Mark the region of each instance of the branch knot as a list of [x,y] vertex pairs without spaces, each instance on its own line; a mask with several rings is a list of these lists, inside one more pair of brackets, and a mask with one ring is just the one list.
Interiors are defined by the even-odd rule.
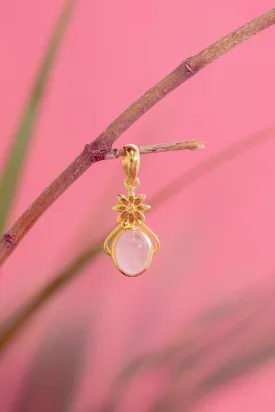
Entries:
[[[89,146],[89,149],[91,149],[90,154],[91,155],[90,158],[92,164],[105,159],[106,154],[112,150],[112,146],[110,145],[97,145],[93,143]],[[99,147],[96,147],[97,146]]]
[[3,236],[6,242],[10,245],[14,244],[16,243],[13,238],[10,234],[6,233],[7,234],[3,234],[5,235]]

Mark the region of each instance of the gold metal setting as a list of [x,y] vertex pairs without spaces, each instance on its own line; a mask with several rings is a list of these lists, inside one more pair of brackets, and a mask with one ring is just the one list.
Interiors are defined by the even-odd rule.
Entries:
[[[158,250],[160,245],[158,238],[145,224],[145,212],[151,209],[149,205],[143,203],[146,195],[143,194],[135,196],[135,190],[139,187],[140,183],[138,178],[138,174],[140,166],[140,156],[138,147],[132,144],[129,144],[124,147],[126,154],[122,159],[122,165],[126,175],[124,183],[128,193],[127,195],[118,194],[118,203],[112,209],[119,212],[119,215],[116,221],[120,224],[109,234],[104,243],[104,251],[111,256],[115,265],[120,272],[127,276],[139,276],[151,265],[152,257]],[[117,262],[115,250],[117,241],[122,233],[129,230],[135,231],[141,234],[147,243],[150,251],[150,255],[147,266],[140,272],[136,274],[129,274],[124,272]]]

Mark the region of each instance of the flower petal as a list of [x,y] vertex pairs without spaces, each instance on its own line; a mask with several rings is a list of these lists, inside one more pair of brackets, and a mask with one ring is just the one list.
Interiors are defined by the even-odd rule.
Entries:
[[145,218],[144,214],[137,210],[135,211],[135,215],[136,219],[140,222],[142,222],[146,219]]
[[137,205],[138,205],[145,199],[145,195],[143,194],[136,196],[134,200],[134,204]]
[[133,212],[130,212],[129,215],[129,221],[132,225],[133,221],[134,223],[135,217]]
[[151,209],[152,208],[148,205],[144,204],[139,204],[136,208],[136,210],[141,211],[143,212]]
[[117,204],[112,207],[113,210],[122,212],[126,210],[126,205],[122,204]]
[[132,205],[134,201],[135,197],[133,196],[129,196],[129,204],[131,204]]
[[129,202],[126,196],[121,194],[119,195],[118,196],[118,200],[120,204],[128,205],[129,203]]
[[120,222],[124,222],[128,219],[129,215],[128,211],[124,211],[118,216],[117,221]]

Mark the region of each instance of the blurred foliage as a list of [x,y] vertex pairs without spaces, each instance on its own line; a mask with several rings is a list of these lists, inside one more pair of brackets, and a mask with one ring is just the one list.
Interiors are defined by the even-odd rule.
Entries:
[[76,1],[74,0],[69,0],[66,3],[52,34],[49,44],[46,51],[40,68],[33,86],[17,130],[12,140],[12,144],[8,158],[5,165],[0,183],[0,234],[4,232],[7,219],[11,210],[12,204],[20,178],[23,166],[32,137],[34,128],[43,100],[44,94],[49,77],[54,64],[57,53],[61,46],[64,35],[72,14]]
[[[195,405],[201,401],[207,394],[243,375],[252,372],[258,367],[270,361],[275,361],[275,340],[274,333],[270,334],[270,328],[273,322],[275,308],[274,303],[274,282],[264,290],[251,293],[248,300],[245,294],[244,299],[245,304],[241,307],[238,303],[232,310],[234,301],[239,303],[239,298],[230,300],[209,309],[210,312],[216,312],[218,308],[223,307],[223,316],[206,323],[201,323],[201,316],[192,320],[189,326],[185,326],[183,333],[179,336],[169,345],[161,349],[141,354],[132,359],[121,371],[117,376],[103,402],[97,407],[86,408],[85,412],[116,412],[124,410],[124,400],[129,390],[133,389],[135,381],[143,382],[146,387],[149,371],[165,371],[166,378],[164,385],[160,385],[159,391],[148,410],[150,412],[182,412],[192,411]],[[227,313],[226,307],[231,308]]]
[[57,292],[75,278],[76,274],[80,273],[85,266],[98,255],[102,248],[102,239],[97,244],[86,250],[74,259],[59,273],[39,291],[0,325],[0,355],[10,341],[11,342],[16,335],[30,318]]
[[[65,269],[58,273],[30,299],[4,322],[0,327],[0,354],[12,340],[30,318],[65,286],[79,275],[83,269],[95,259],[103,249],[102,246],[104,241],[104,237],[74,258],[67,264]],[[175,180],[167,185],[150,200],[154,210],[162,205],[174,195],[196,181],[223,164],[232,160],[237,156],[269,140],[274,138],[275,134],[275,127],[272,126],[232,144],[230,147],[211,157],[206,161],[194,167],[180,176]]]
[[[275,355],[274,344],[272,339],[257,344],[257,340],[254,336],[255,346],[249,353],[245,350],[235,353],[235,348],[227,360],[223,358],[198,381],[191,386],[186,384],[186,375],[216,353],[217,349],[235,341],[239,335],[245,335],[249,327],[255,323],[257,311],[262,312],[263,302],[267,304],[273,296],[273,288],[269,288],[269,293],[260,294],[252,297],[246,296],[243,300],[239,298],[210,309],[200,317],[209,329],[201,328],[201,336],[196,335],[188,341],[188,336],[183,339],[178,339],[169,347],[165,348],[160,352],[144,354],[136,357],[125,366],[115,380],[105,400],[104,404],[100,406],[100,411],[111,412],[118,410],[125,393],[132,381],[147,370],[172,364],[173,368],[165,393],[160,397],[152,407],[151,412],[186,410],[208,392],[238,376],[248,372],[256,366],[273,359]],[[59,291],[80,274],[82,270],[96,258],[102,250],[103,238],[96,243],[78,255],[59,273],[0,326],[0,353],[4,350],[31,317],[51,299]],[[228,148],[195,167],[172,182],[152,199],[152,205],[156,207],[161,205],[176,193],[217,167],[241,154],[274,137],[275,128],[271,127],[235,143]],[[237,322],[224,334],[216,336],[217,332],[213,329],[215,325],[230,319],[233,315],[240,316]],[[248,308],[254,308],[254,312],[243,319],[241,313]],[[214,338],[209,342],[205,341],[204,335]],[[182,405],[182,393],[185,387],[185,401]],[[176,405],[181,405],[180,410]]]
[[89,325],[89,320],[82,317],[70,317],[69,321],[63,318],[51,325],[51,329],[47,331],[40,344],[36,355],[34,355],[24,377],[22,386],[13,408],[12,412],[65,412],[71,409],[77,389],[84,365],[86,350],[88,349]]
[[[185,336],[177,339],[168,347],[153,353],[145,353],[137,356],[124,366],[112,384],[104,402],[100,407],[100,411],[105,412],[119,411],[125,394],[131,383],[141,374],[151,369],[162,367],[168,367],[166,387],[152,406],[149,412],[186,411],[205,394],[275,357],[275,338],[266,331],[264,338],[255,325],[256,320],[260,326],[271,296],[266,294],[255,299],[234,300],[211,309],[203,315],[207,322],[200,325],[197,332],[185,330]],[[46,400],[46,405],[38,405],[39,411],[63,412],[72,410],[73,394],[79,379],[87,338],[88,326],[76,331],[76,325],[70,321],[70,325],[54,326],[53,332],[48,333],[32,362],[12,412],[26,412],[37,411],[35,396],[46,387],[49,395]],[[16,191],[43,97],[48,79],[74,8],[76,1],[72,0],[66,3],[53,33],[13,141],[0,183],[0,233],[4,230]],[[100,239],[73,259],[45,285],[0,325],[0,355],[6,349],[27,322],[34,315],[60,291],[81,273],[86,266],[95,260],[102,250],[102,246],[104,239]],[[226,149],[184,173],[154,196],[151,203],[155,210],[178,192],[223,164],[274,137],[275,127],[271,127],[235,143]],[[188,372],[198,370],[210,358],[212,362],[202,374],[198,372],[196,380],[189,379]],[[243,337],[252,326],[255,330],[254,336],[248,333],[243,347],[234,346],[234,342]],[[221,332],[218,328],[233,317],[233,325]],[[219,348],[229,348],[226,356],[217,356]]]

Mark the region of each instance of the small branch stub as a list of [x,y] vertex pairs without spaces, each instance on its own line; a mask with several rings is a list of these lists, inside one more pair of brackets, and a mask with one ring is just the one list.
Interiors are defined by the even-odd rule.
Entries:
[[[140,146],[139,151],[141,155],[148,154],[165,152],[172,151],[188,150],[192,151],[205,148],[204,141],[184,141],[182,142],[177,142],[163,143],[152,145]],[[119,158],[125,156],[126,153],[124,149],[114,149],[105,155],[105,160]]]

